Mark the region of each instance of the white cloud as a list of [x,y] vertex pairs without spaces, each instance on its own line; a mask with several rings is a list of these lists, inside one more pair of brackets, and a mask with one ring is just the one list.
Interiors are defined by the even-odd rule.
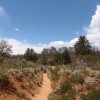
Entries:
[[69,43],[69,47],[73,47],[74,45],[78,40],[78,38],[76,38],[72,39]]
[[97,8],[94,15],[92,17],[91,24],[90,22],[89,28],[85,29],[87,30],[87,38],[91,43],[97,47],[99,47],[100,49],[100,5],[97,5]]
[[7,39],[4,39],[11,45],[12,45],[13,54],[23,54],[27,48],[32,48],[38,53],[40,53],[41,52],[43,48],[38,46],[32,45],[29,44],[29,43],[21,41],[11,38]]
[[66,46],[66,43],[63,41],[52,41],[54,42],[50,42],[48,45],[48,46],[59,47]]
[[[70,41],[53,41],[47,44],[44,44],[40,43],[36,45],[32,44],[34,45],[29,44],[26,40],[21,41],[11,38],[6,38],[5,41],[6,39],[11,46],[12,44],[12,49],[14,54],[23,54],[27,48],[32,48],[38,53],[40,53],[43,49],[44,48],[57,47],[55,48],[64,47],[66,46],[67,47],[73,47],[73,46],[76,42],[78,39],[79,38],[75,38]],[[85,28],[85,30],[87,33],[87,35],[86,36],[89,41],[96,46],[100,48],[100,5],[97,5],[97,8],[94,15],[93,14],[92,19],[90,24],[88,28]],[[0,9],[0,16],[4,16],[3,12],[3,8],[1,11]],[[15,28],[15,31],[19,31],[19,29],[17,28]],[[80,33],[75,33],[78,34]]]
[[76,38],[72,39],[72,40],[68,42],[69,41],[54,41],[49,43],[48,46],[49,47],[53,47],[51,46],[59,48],[60,47],[73,47],[73,46],[76,42],[78,39],[79,38]]
[[66,46],[67,47],[72,47],[78,39],[79,38],[76,38],[68,42],[67,41],[63,42],[65,41],[57,41],[51,42],[47,44],[44,44],[40,43],[36,45],[32,44],[34,45],[32,45],[25,41],[21,41],[11,38],[7,38],[3,39],[5,40],[11,45],[12,45],[13,54],[16,54],[14,55],[19,54],[23,54],[27,48],[32,48],[38,53],[40,53],[44,48],[57,47],[55,48],[64,47]]
[[17,33],[19,30],[19,28],[15,27],[14,29]]
[[2,17],[7,18],[8,16],[4,8],[2,7],[0,7],[0,17]]

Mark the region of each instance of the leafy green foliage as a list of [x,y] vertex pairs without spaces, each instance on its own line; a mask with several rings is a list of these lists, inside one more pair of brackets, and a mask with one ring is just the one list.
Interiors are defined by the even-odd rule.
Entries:
[[95,89],[93,90],[87,94],[85,94],[81,95],[81,100],[100,100],[100,90],[97,90]]
[[9,56],[12,52],[11,45],[9,45],[7,41],[3,40],[1,40],[0,43],[0,55],[4,57],[5,57]]
[[79,55],[88,55],[93,53],[93,52],[92,48],[90,44],[86,38],[85,36],[80,36],[79,40],[77,41],[74,47],[75,49],[75,53]]
[[38,61],[40,64],[47,65],[47,59],[45,55],[43,54],[41,54],[39,60]]
[[64,65],[67,65],[65,64],[71,63],[71,61],[69,53],[66,49],[62,54],[62,60]]
[[36,62],[37,58],[38,58],[37,55],[33,49],[27,48],[26,52],[25,52],[24,56],[26,60]]
[[68,89],[67,95],[65,94],[66,95],[62,95],[62,99],[60,100],[71,100],[75,99],[75,97],[76,91],[73,89],[69,90]]
[[60,85],[60,93],[63,94],[67,92],[67,91],[72,89],[72,87],[70,81],[66,79],[66,80],[63,81]]
[[53,93],[51,93],[48,98],[48,100],[60,100],[58,95],[57,95]]
[[62,64],[62,58],[60,53],[56,53],[54,54],[53,63],[54,65],[58,65]]
[[59,73],[60,68],[58,67],[55,68],[50,70],[51,72],[51,80],[55,81],[60,79],[59,78],[59,76],[60,78]]
[[65,65],[71,63],[71,59],[68,51],[67,50],[63,51],[65,52],[59,53],[54,54],[54,57],[53,61],[54,65],[63,65],[61,64]]
[[86,89],[91,90],[89,89],[93,89],[93,85],[90,83],[86,83],[85,85]]
[[79,84],[77,83],[83,84],[85,80],[84,76],[80,75],[73,75],[72,77],[71,75],[70,81],[74,83],[76,83]]
[[24,68],[28,66],[28,64],[26,60],[24,59],[22,59],[19,63],[20,68]]

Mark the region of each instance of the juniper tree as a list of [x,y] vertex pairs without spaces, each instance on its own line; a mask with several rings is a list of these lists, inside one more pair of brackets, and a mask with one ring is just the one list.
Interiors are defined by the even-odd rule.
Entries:
[[92,54],[93,50],[89,42],[86,38],[85,36],[80,36],[79,40],[78,40],[74,46],[75,52],[75,54],[80,55],[87,55]]

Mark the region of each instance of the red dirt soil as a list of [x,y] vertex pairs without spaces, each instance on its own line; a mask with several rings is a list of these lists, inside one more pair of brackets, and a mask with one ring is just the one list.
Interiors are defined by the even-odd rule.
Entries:
[[39,91],[32,100],[48,100],[48,97],[51,92],[52,92],[51,87],[51,82],[48,77],[47,74],[44,74],[43,77],[43,84]]

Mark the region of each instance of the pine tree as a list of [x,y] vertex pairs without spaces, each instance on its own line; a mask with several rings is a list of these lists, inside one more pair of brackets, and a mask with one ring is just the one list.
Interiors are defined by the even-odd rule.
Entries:
[[47,59],[45,55],[41,54],[40,59],[41,64],[46,65],[47,65]]
[[26,60],[36,62],[37,58],[37,55],[33,49],[27,48],[26,52],[25,52],[24,56]]
[[25,52],[24,56],[26,60],[30,60],[30,49],[28,47],[27,50]]
[[62,57],[60,53],[56,53],[54,54],[53,63],[54,65],[58,65],[62,64]]
[[62,54],[62,63],[65,65],[71,62],[71,59],[68,51],[66,49]]
[[92,54],[93,50],[89,42],[86,38],[85,36],[80,36],[79,40],[78,40],[74,46],[75,50],[75,54],[80,55],[85,55]]

